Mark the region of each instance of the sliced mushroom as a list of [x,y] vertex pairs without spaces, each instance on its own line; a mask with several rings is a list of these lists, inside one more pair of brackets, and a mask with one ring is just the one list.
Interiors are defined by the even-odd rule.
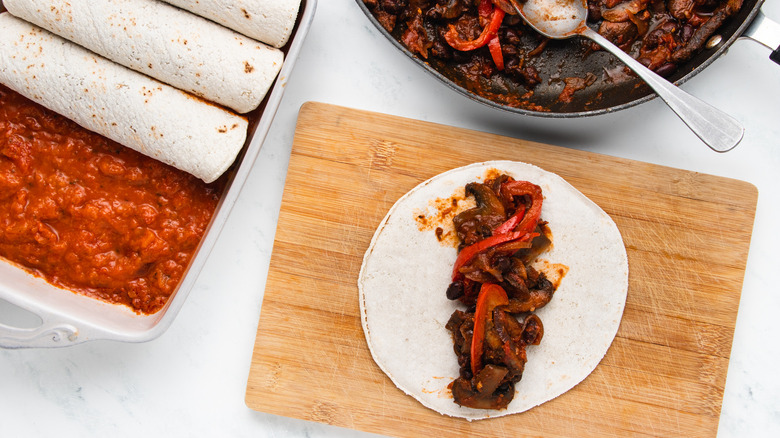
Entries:
[[509,304],[500,307],[503,310],[512,313],[521,313],[532,312],[546,305],[551,300],[554,293],[554,285],[542,275],[537,283],[537,288],[529,289],[527,296],[515,297],[509,298]]
[[473,196],[477,204],[477,207],[461,212],[453,218],[453,222],[462,246],[468,246],[491,235],[494,228],[502,223],[506,219],[504,206],[496,194],[486,185],[479,183],[468,183],[465,188],[467,195]]

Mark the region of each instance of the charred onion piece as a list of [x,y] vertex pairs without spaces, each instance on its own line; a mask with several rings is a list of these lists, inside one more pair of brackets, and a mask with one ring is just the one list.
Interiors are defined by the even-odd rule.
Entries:
[[501,384],[508,372],[506,368],[490,364],[484,367],[475,377],[469,380],[460,377],[453,382],[452,387],[452,392],[455,402],[462,406],[479,409],[504,409],[514,397],[514,387],[511,385]]

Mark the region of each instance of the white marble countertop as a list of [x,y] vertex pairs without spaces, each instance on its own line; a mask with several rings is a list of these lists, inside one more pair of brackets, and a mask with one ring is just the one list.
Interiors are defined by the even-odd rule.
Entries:
[[[0,437],[174,436],[287,437],[368,436],[363,433],[255,412],[244,406],[244,394],[297,115],[303,102],[316,101],[381,112],[745,180],[759,187],[759,199],[719,426],[719,437],[780,436],[780,323],[780,289],[771,277],[780,265],[780,233],[774,228],[780,221],[780,68],[768,60],[769,50],[751,41],[740,41],[710,67],[683,86],[688,91],[730,113],[746,126],[746,137],[736,149],[723,155],[711,152],[658,100],[614,114],[584,119],[541,119],[515,116],[467,100],[437,82],[392,47],[365,18],[353,0],[320,0],[314,22],[299,58],[274,123],[255,166],[197,284],[171,328],[158,339],[140,344],[97,341],[60,349],[0,350]],[[780,2],[769,0],[762,10],[770,17],[780,21]]]

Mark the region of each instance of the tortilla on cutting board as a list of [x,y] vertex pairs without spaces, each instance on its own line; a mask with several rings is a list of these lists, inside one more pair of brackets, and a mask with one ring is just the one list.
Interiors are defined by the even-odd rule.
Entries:
[[28,98],[74,121],[83,127],[158,160],[196,176],[208,183],[214,181],[234,162],[246,139],[248,126],[246,119],[170,86],[126,68],[5,12],[0,15],[0,82]]
[[117,63],[210,101],[223,105],[243,114],[256,109],[267,93],[281,68],[284,56],[282,52],[203,18],[156,0],[3,0],[7,10],[14,15],[75,43]]
[[[628,286],[628,265],[626,252],[618,227],[603,210],[560,177],[530,164],[508,161],[477,163],[448,171],[420,184],[398,200],[379,226],[365,255],[358,282],[362,325],[374,360],[400,389],[426,406],[442,414],[474,420],[522,412],[565,393],[587,377],[599,363],[612,343],[622,317]],[[455,309],[463,307],[458,302],[447,300],[446,294],[457,253],[455,246],[440,243],[433,230],[421,230],[416,220],[421,214],[433,215],[435,199],[447,199],[470,182],[484,180],[484,176],[493,169],[519,180],[526,180],[541,186],[544,197],[541,218],[550,224],[553,246],[537,259],[568,266],[569,270],[558,287],[550,303],[535,312],[544,323],[544,337],[541,344],[527,348],[528,359],[522,379],[516,386],[515,397],[505,410],[487,410],[464,408],[455,403],[447,386],[460,374],[451,336],[445,325]]]

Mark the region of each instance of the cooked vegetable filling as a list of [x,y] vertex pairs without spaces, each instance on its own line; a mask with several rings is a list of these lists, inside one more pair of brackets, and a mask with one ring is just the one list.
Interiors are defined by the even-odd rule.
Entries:
[[446,291],[447,299],[460,301],[467,309],[454,311],[446,326],[453,336],[454,346],[460,368],[460,375],[451,385],[454,401],[462,406],[480,409],[503,409],[512,401],[515,391],[515,384],[521,379],[527,358],[526,346],[540,344],[544,331],[541,319],[532,312],[548,304],[557,288],[544,274],[533,267],[536,257],[551,245],[551,234],[541,216],[543,197],[541,188],[529,182],[517,181],[504,174],[484,183],[473,182],[466,185],[466,194],[474,197],[477,206],[454,216],[453,221],[460,243],[460,249],[452,273],[452,282]]
[[[563,103],[571,102],[574,93],[593,84],[597,79],[591,71],[574,76],[561,76],[561,65],[549,65],[550,60],[542,56],[546,50],[566,50],[574,63],[581,62],[592,53],[600,50],[600,46],[585,39],[572,40],[551,44],[524,22],[512,5],[513,0],[362,0],[383,28],[414,54],[454,82],[477,95],[513,106],[530,106],[528,99],[543,82],[562,81],[565,85],[557,99]],[[588,25],[646,66],[664,77],[674,73],[680,65],[702,50],[710,37],[731,17],[741,9],[744,0],[588,0]],[[608,71],[603,72],[611,83],[632,74],[626,70],[622,72]]]

